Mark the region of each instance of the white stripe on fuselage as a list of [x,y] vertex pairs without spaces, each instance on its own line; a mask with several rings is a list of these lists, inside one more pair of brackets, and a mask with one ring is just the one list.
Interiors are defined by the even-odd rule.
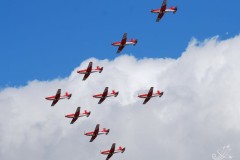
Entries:
[[[64,95],[65,96],[60,96],[58,100],[63,99],[70,98],[68,96]],[[56,100],[56,98],[54,97],[50,98],[47,99],[49,100]]]
[[[164,12],[164,13],[171,12],[175,12],[175,10],[170,9],[166,9]],[[158,10],[160,11],[155,11],[152,13],[157,13],[158,14],[162,11]]]
[[[89,73],[93,73],[98,72],[100,71],[98,69],[94,69]],[[84,71],[82,72],[79,72],[79,74],[85,74],[89,72]]]
[[117,44],[114,44],[114,46],[123,46],[130,45],[134,45],[136,43],[134,42],[127,42],[123,45],[121,43]]
[[[153,93],[155,94],[152,94],[151,98],[154,97],[156,97],[160,95],[157,93]],[[149,96],[146,95],[145,96],[141,96],[138,98],[147,98]]]
[[[108,93],[106,97],[110,97],[116,95],[111,93],[109,95]],[[98,95],[100,96],[95,96],[95,98],[103,98],[102,95]]]
[[[106,132],[100,131],[99,130],[98,135],[105,134],[106,134]],[[91,134],[87,134],[87,136],[93,136],[95,134],[93,133]]]
[[[122,150],[118,150],[120,149],[116,150],[113,152],[113,154],[122,152]],[[109,151],[105,153],[101,153],[107,155],[111,152]]]
[[[77,117],[82,117],[87,116],[85,113],[80,115]],[[74,118],[76,116],[73,115],[71,116],[67,116],[67,118]]]

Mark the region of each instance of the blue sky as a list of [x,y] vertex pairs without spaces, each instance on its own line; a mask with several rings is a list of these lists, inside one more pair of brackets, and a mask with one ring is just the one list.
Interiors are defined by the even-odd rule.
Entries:
[[128,33],[129,38],[138,38],[139,42],[136,47],[129,46],[124,49],[122,54],[127,53],[135,56],[138,58],[149,57],[153,58],[168,57],[175,58],[179,57],[193,37],[202,40],[217,35],[222,39],[226,39],[239,34],[240,23],[239,18],[239,8],[240,2],[236,0],[228,1],[230,2],[213,0],[190,1],[168,0],[168,7],[176,5],[180,8],[175,15],[171,14],[166,14],[163,18],[160,23],[155,23],[156,15],[151,13],[150,10],[161,6],[162,0],[156,0],[151,1],[143,0],[139,1],[133,0],[124,0],[120,1],[112,0],[104,0],[100,1],[96,0],[81,1],[77,0],[66,1],[60,0],[44,0],[40,1],[24,0],[20,1],[14,0],[0,1],[0,53],[1,57],[0,68],[1,75],[0,84],[0,88],[8,86],[19,86],[24,85],[29,81],[36,79],[41,80],[50,80],[59,77],[65,77],[84,60],[91,57],[95,57],[99,59],[113,59],[117,56],[116,52],[117,48],[110,45],[112,42],[120,40],[124,32]]

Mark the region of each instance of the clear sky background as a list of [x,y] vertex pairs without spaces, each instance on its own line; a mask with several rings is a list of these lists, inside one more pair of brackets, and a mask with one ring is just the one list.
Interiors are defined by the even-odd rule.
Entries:
[[202,40],[218,35],[222,40],[239,34],[240,23],[239,18],[239,8],[240,2],[236,0],[226,1],[211,0],[191,1],[169,0],[168,7],[177,5],[179,7],[178,12],[174,15],[170,13],[164,16],[160,23],[155,22],[157,15],[150,13],[151,9],[159,8],[162,4],[162,0],[155,0],[151,1],[143,0],[138,1],[134,0],[124,0],[120,1],[112,0],[91,0],[85,1],[73,0],[69,1],[63,0],[44,0],[40,1],[24,0],[20,1],[16,0],[0,1],[0,70],[1,74],[0,85],[0,89],[9,86],[21,86],[34,79],[41,80],[50,80],[59,77],[65,77],[84,60],[88,58],[93,57],[100,59],[113,59],[117,56],[116,52],[117,48],[110,45],[112,42],[120,40],[124,32],[128,33],[129,38],[139,38],[139,43],[135,47],[129,46],[124,49],[122,54],[131,54],[138,58],[150,57],[155,58],[166,58],[164,57],[176,58],[180,56],[192,38],[196,38]]

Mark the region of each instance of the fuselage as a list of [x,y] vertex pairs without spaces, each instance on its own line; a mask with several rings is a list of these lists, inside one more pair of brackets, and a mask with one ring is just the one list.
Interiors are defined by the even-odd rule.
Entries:
[[[101,154],[108,155],[110,152],[110,150],[105,150],[107,151],[102,151]],[[113,154],[122,152],[122,150],[116,149],[118,150],[114,150]]]
[[[103,98],[103,94],[97,94],[92,97],[96,98]],[[109,93],[105,96],[108,97],[116,96],[115,95],[115,93]]]
[[[88,132],[84,134],[87,136],[93,136],[94,134],[94,132]],[[99,131],[97,135],[106,134],[108,132],[104,131]]]
[[129,41],[129,42],[124,43],[126,44],[121,44],[121,42],[115,42],[111,44],[114,46],[122,46],[131,45],[135,45],[137,43],[133,42]]
[[155,13],[159,14],[161,12],[165,13],[168,12],[176,12],[176,10],[172,9],[167,9],[163,10],[159,9],[154,9],[150,11],[153,13]]
[[[137,96],[140,98],[147,98],[147,95],[149,94],[142,94]],[[155,94],[152,94],[151,98],[154,97],[160,96],[161,95],[157,93],[153,93]]]
[[[56,98],[55,97],[57,96],[49,96],[51,97],[47,97],[44,99],[51,100],[55,100]],[[60,96],[59,99],[64,99],[69,98],[69,96],[63,95],[64,96]]]
[[[75,116],[74,115],[76,114],[69,114],[64,117],[69,118],[74,118]],[[78,116],[78,117],[82,117],[87,116],[89,115],[89,111],[88,113],[83,113]]]
[[97,69],[92,69],[91,72],[87,72],[86,68],[85,70],[80,70],[76,72],[80,74],[93,73],[98,72],[102,69],[95,68]]

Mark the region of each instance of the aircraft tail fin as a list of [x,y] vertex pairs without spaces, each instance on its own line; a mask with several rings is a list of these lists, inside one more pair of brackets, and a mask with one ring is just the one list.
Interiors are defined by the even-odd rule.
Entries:
[[72,95],[73,94],[69,94],[67,91],[65,94],[66,97],[67,95],[68,99],[70,99]]
[[169,8],[174,11],[172,12],[175,14],[177,12],[178,8],[176,5],[175,7],[173,6]]
[[137,38],[134,42],[134,46],[138,43],[138,39]]
[[109,133],[110,129],[103,128],[103,131],[107,133],[104,133],[107,135]]
[[89,110],[89,112],[86,110],[84,110],[84,115],[85,113],[88,118],[91,113]]
[[103,70],[103,67],[99,68],[99,72],[100,74]]
[[122,154],[125,150],[125,147],[121,147],[120,145],[119,149],[121,152]]
[[158,89],[157,93],[159,96],[160,98],[162,96],[164,92],[160,92]]
[[112,94],[114,94],[114,97],[117,97],[119,92],[117,92],[114,90],[112,90]]

